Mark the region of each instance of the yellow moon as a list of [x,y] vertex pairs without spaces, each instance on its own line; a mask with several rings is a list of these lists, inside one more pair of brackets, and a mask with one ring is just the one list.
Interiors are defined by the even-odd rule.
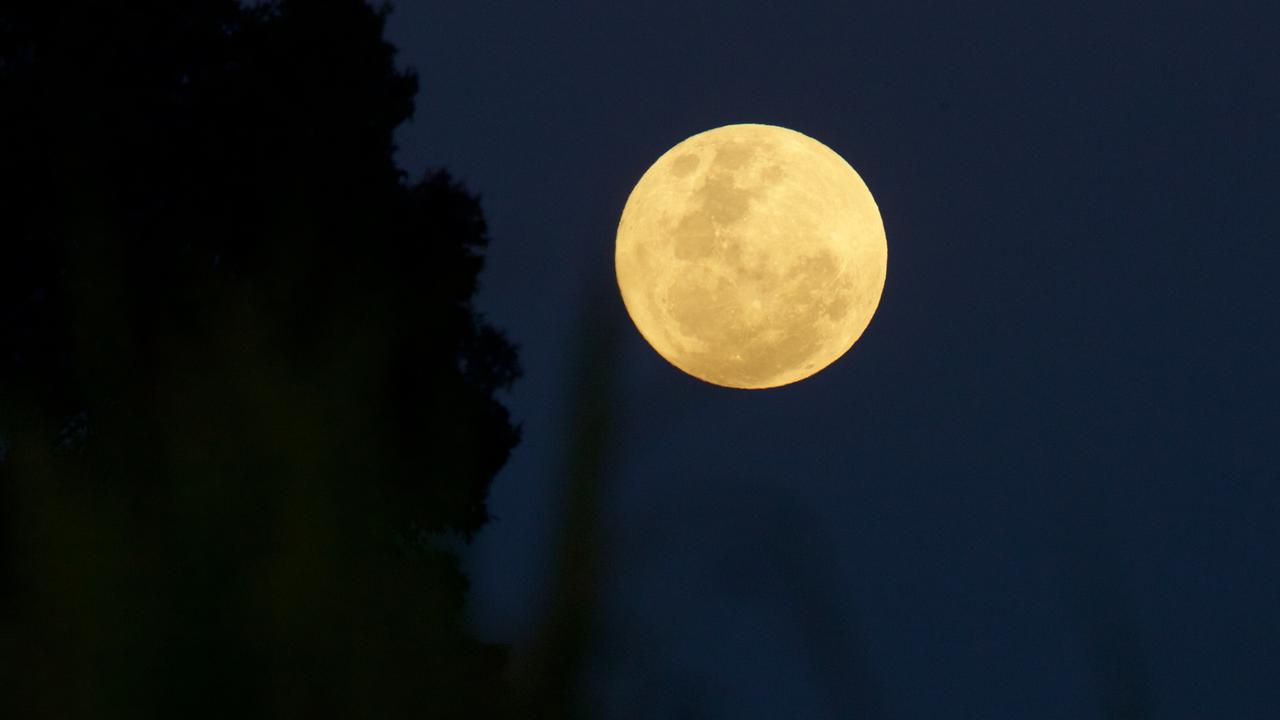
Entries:
[[615,259],[617,278],[627,311],[644,338],[662,357],[690,375],[720,386],[748,389],[776,387],[799,381],[823,369],[847,352],[867,327],[879,303],[886,275],[887,247],[882,220],[870,191],[852,167],[824,144],[793,130],[761,124],[736,124],[701,132],[672,147],[645,172],[627,200],[617,231]]

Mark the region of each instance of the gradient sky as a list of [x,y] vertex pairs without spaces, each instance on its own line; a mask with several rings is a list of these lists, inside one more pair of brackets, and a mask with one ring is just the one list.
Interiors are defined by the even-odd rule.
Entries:
[[[1274,717],[1280,705],[1280,369],[1280,201],[1280,12],[1272,2],[1240,3],[873,3],[742,0],[733,3],[399,2],[388,32],[422,80],[416,120],[400,130],[400,163],[412,173],[444,164],[481,195],[494,239],[479,306],[519,344],[526,373],[509,398],[525,438],[492,490],[493,521],[471,549],[474,624],[482,636],[518,643],[537,618],[556,520],[582,308],[595,306],[617,330],[614,448],[606,492],[609,551],[606,629],[589,681],[592,701],[606,717],[823,718],[878,697],[887,718],[1083,718],[1116,716],[1201,719]],[[687,378],[656,355],[629,323],[613,282],[613,232],[630,188],[663,150],[699,130],[741,121],[784,125],[820,139],[852,163],[877,197],[888,235],[890,268],[881,306],[868,331],[845,358],[805,383],[765,392],[728,391]]]

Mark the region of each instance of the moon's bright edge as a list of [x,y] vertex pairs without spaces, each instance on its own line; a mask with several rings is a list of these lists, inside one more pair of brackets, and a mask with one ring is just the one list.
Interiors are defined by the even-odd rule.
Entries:
[[881,216],[869,189],[851,166],[825,145],[800,133],[773,125],[741,124],[717,128],[689,137],[666,152],[645,172],[627,200],[618,229],[615,259],[618,282],[626,308],[642,335],[662,357],[692,376],[725,387],[756,389],[790,384],[822,370],[848,351],[865,330],[878,305],[886,279],[887,247]]

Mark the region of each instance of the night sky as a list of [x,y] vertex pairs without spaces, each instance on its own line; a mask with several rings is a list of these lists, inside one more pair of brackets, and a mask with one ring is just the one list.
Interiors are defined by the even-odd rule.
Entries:
[[[1277,465],[1280,229],[1280,13],[1272,3],[1081,3],[879,4],[743,0],[732,3],[401,3],[389,19],[388,36],[421,79],[417,119],[399,130],[399,163],[412,173],[443,164],[480,195],[493,238],[478,305],[519,347],[525,374],[507,398],[524,438],[491,490],[492,521],[469,550],[473,626],[483,638],[526,643],[545,606],[585,361],[611,390],[600,504],[603,599],[583,696],[599,717],[831,718],[871,706],[891,718],[1269,718],[1280,708],[1280,469]],[[889,274],[877,316],[851,352],[814,378],[782,389],[747,393],[708,385],[682,374],[651,350],[627,318],[613,278],[613,232],[630,188],[668,147],[698,131],[741,121],[784,125],[821,140],[856,167],[878,200],[889,243]]]

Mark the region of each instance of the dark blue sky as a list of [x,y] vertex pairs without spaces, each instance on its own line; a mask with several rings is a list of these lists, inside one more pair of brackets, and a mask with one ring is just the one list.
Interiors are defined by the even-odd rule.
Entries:
[[[400,131],[401,163],[412,172],[444,164],[481,194],[494,237],[480,307],[519,344],[526,373],[509,399],[525,438],[492,490],[492,522],[472,548],[474,623],[484,636],[518,643],[536,620],[555,532],[584,307],[597,307],[619,340],[604,372],[615,379],[612,450],[603,511],[608,534],[604,632],[588,681],[590,702],[606,717],[827,718],[874,701],[892,718],[1272,718],[1280,711],[1280,369],[1280,201],[1280,12],[1273,3],[881,3],[745,1],[725,4],[400,2],[388,32],[422,80],[416,121]],[[738,121],[780,124],[813,136],[842,154],[862,175],[880,204],[889,243],[889,275],[879,311],[856,348],[826,371],[801,384],[764,392],[729,391],[689,379],[652,352],[627,319],[613,281],[613,233],[628,192],[653,159],[691,133]]]

